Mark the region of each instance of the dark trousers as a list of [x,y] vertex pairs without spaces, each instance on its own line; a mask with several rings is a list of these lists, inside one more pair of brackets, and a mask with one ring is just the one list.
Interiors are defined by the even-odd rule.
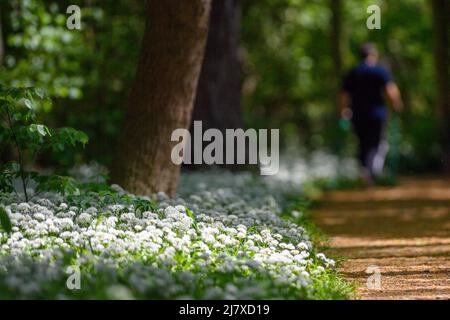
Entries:
[[385,132],[386,125],[386,121],[376,118],[366,118],[362,119],[352,119],[353,127],[359,142],[359,160],[362,166],[369,172],[372,177],[378,175],[382,172],[388,149],[388,145]]

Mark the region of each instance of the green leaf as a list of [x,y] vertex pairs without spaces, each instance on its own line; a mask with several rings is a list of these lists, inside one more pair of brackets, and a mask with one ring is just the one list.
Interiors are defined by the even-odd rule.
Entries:
[[24,104],[28,109],[32,110],[34,106],[32,101],[29,99],[24,99]]
[[79,193],[79,188],[78,188],[76,180],[70,177],[57,175],[51,175],[47,176],[39,176],[34,178],[38,183],[36,190],[39,192],[44,191],[51,191],[59,193],[65,195],[75,194]]
[[62,151],[67,146],[75,146],[78,144],[85,145],[89,141],[88,136],[84,133],[80,131],[76,130],[72,128],[59,128],[61,129],[56,129],[52,131],[52,138],[49,145],[51,146],[54,151],[58,151],[58,150]]
[[41,133],[41,136],[46,136],[48,131],[48,128],[46,131],[46,127],[43,125],[36,125],[37,130],[40,135]]
[[185,207],[187,215],[193,220],[193,224],[192,224],[194,229],[197,230],[197,223],[196,218],[192,211],[189,208]]
[[[135,208],[137,212],[141,212],[150,211],[155,212],[156,210],[156,206],[152,201],[145,199],[139,198],[131,202],[134,202]],[[122,198],[124,197],[123,195]]]
[[37,96],[41,99],[43,99],[45,94],[44,95],[44,90],[43,90],[40,88],[35,88],[34,93],[35,91],[36,96]]
[[48,135],[50,136],[51,134],[49,130],[45,125],[39,124],[32,124],[28,126],[28,129],[30,133],[38,133],[39,136],[44,137]]
[[83,132],[79,131],[78,132],[78,140],[83,146],[87,144],[89,140],[88,136]]
[[10,233],[12,232],[12,224],[10,219],[6,211],[3,207],[0,207],[0,225],[5,232]]

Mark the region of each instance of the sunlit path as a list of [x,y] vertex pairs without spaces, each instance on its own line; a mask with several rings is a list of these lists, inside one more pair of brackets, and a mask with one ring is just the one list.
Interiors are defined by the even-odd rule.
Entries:
[[[325,195],[323,203],[314,215],[316,222],[330,237],[331,251],[345,259],[340,266],[340,271],[346,278],[357,282],[359,297],[363,299],[450,299],[450,182],[437,178],[401,179],[398,187],[388,188],[378,187],[370,190],[334,191]],[[371,274],[366,273],[367,268],[372,265],[378,266],[381,273],[381,289],[367,289],[367,279]]]

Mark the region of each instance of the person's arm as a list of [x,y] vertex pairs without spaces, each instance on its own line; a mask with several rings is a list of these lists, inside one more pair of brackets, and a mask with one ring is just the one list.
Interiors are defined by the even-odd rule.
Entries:
[[352,114],[350,107],[350,95],[345,90],[341,90],[339,93],[338,102],[338,111],[340,116],[345,119],[348,120],[351,118]]
[[385,85],[385,89],[386,95],[394,111],[399,112],[401,112],[403,108],[403,102],[402,100],[400,91],[397,85],[392,80]]

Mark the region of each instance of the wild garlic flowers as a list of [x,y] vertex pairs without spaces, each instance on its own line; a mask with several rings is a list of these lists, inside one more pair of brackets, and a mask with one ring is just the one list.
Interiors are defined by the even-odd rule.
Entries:
[[[47,194],[28,203],[21,202],[13,195],[1,195],[0,200],[10,217],[13,225],[13,232],[9,235],[0,232],[0,298],[178,298],[213,299],[310,298],[315,296],[314,282],[326,280],[325,275],[335,263],[322,254],[316,254],[307,233],[303,227],[280,217],[279,194],[270,193],[266,185],[246,175],[233,175],[216,172],[209,178],[222,181],[222,187],[206,189],[198,185],[206,182],[194,174],[183,177],[180,188],[180,199],[170,200],[162,194],[154,195],[158,207],[149,211],[138,210],[134,205],[118,200],[107,205],[76,206],[73,201],[54,194]],[[68,266],[76,266],[80,269],[81,285],[80,290],[70,290],[66,285]],[[114,189],[119,194],[126,194],[117,185]]]

